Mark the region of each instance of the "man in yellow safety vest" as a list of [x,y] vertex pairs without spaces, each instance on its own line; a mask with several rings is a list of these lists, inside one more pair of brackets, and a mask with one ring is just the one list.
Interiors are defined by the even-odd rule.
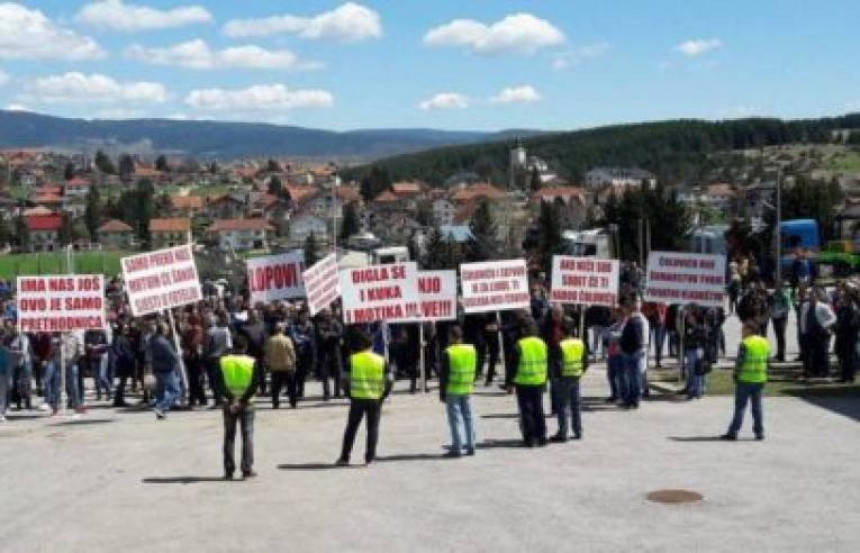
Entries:
[[464,453],[471,456],[475,454],[475,430],[471,404],[471,397],[477,372],[477,350],[473,345],[462,343],[462,331],[459,326],[452,326],[449,332],[449,347],[445,350],[442,360],[440,376],[440,400],[446,404],[452,442],[451,449],[443,456],[449,458],[459,458]]
[[548,348],[545,342],[539,337],[536,323],[532,319],[522,323],[521,339],[517,342],[513,358],[514,374],[507,384],[508,389],[515,388],[520,412],[523,439],[525,447],[545,446],[547,442],[543,398],[548,374]]
[[217,385],[225,401],[223,409],[224,431],[223,460],[224,458],[225,479],[232,480],[236,467],[234,455],[237,422],[240,427],[242,436],[242,448],[241,469],[244,480],[257,476],[253,469],[254,458],[253,445],[254,418],[255,414],[253,401],[255,392],[262,377],[261,368],[254,358],[247,355],[248,341],[242,336],[237,336],[233,341],[233,353],[222,357],[219,362],[218,380]]
[[764,433],[762,407],[762,400],[763,390],[766,383],[770,352],[770,346],[768,340],[758,334],[759,329],[753,324],[747,324],[743,327],[742,340],[737,357],[734,378],[736,384],[735,395],[735,407],[733,419],[727,433],[720,438],[729,441],[735,441],[742,425],[747,403],[751,401],[752,406],[753,428],[756,440],[764,440]]
[[554,375],[554,379],[557,383],[558,403],[558,433],[550,439],[554,442],[568,442],[569,428],[572,425],[574,439],[579,440],[582,436],[580,379],[587,369],[588,365],[585,343],[580,339],[574,337],[573,325],[571,321],[566,321],[563,327],[564,336],[559,345],[561,352],[561,365],[557,368],[558,374]]
[[372,352],[372,339],[361,331],[356,338],[358,352],[350,357],[350,369],[345,388],[348,392],[351,401],[347,424],[343,439],[342,452],[336,464],[343,467],[349,464],[350,456],[358,428],[365,414],[367,418],[367,440],[365,456],[366,466],[375,460],[382,403],[390,392],[393,382],[391,373],[384,358]]

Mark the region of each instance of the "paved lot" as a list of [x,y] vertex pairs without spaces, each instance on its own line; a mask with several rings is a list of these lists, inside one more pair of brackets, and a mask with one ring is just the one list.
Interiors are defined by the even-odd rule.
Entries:
[[[719,443],[708,439],[724,431],[731,411],[731,398],[709,398],[693,403],[653,399],[636,412],[623,412],[602,404],[605,374],[597,367],[587,376],[588,400],[584,441],[531,450],[514,447],[518,431],[514,398],[483,389],[476,401],[481,447],[476,457],[453,461],[439,459],[448,436],[443,410],[435,395],[415,396],[398,393],[384,411],[379,462],[370,468],[334,469],[329,465],[337,457],[346,414],[343,405],[309,402],[297,411],[259,409],[257,427],[257,481],[228,483],[220,481],[220,418],[217,412],[178,413],[159,423],[150,413],[95,409],[82,421],[55,424],[42,419],[18,420],[0,426],[1,552],[122,552],[349,551],[752,551],[855,551],[860,539],[860,406],[856,399],[818,405],[789,397],[766,402],[767,442]],[[646,492],[669,488],[693,489],[706,497],[699,504],[663,505],[646,501]]]

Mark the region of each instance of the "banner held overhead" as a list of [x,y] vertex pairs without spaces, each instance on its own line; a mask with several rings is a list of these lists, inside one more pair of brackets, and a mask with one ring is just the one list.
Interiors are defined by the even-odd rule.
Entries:
[[56,332],[67,332],[105,329],[105,297],[104,277],[100,275],[59,275],[55,276],[19,276],[17,280],[18,330],[25,333]]
[[593,305],[611,307],[617,306],[620,271],[619,261],[585,257],[554,256],[553,258],[550,301],[554,303],[580,305]]
[[724,307],[726,282],[725,277],[726,265],[725,256],[674,252],[650,252],[647,269],[647,282],[644,295],[645,301],[669,304],[695,304],[707,307]]
[[122,258],[121,261],[122,271],[133,316],[138,317],[171,309],[200,301],[203,297],[200,283],[191,245],[186,245]]
[[460,269],[463,303],[465,313],[475,313],[507,310],[526,309],[530,308],[530,297],[528,285],[527,265],[525,259],[509,260],[463,264]]
[[336,255],[333,252],[302,273],[308,305],[312,317],[327,307],[341,295],[340,282]]
[[417,264],[412,262],[394,264],[378,265],[343,270],[340,274],[340,279],[343,302],[343,318],[345,324],[359,324],[379,321],[408,320],[417,320],[418,315]]
[[302,279],[305,259],[303,250],[298,250],[287,253],[270,256],[247,259],[247,276],[252,305],[280,300],[300,298],[305,296],[305,290]]

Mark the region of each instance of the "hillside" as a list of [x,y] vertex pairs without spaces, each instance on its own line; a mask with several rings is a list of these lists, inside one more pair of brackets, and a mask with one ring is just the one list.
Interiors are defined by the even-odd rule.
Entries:
[[[860,136],[860,114],[851,114],[839,117],[805,120],[751,119],[712,122],[700,120],[682,120],[611,126],[572,132],[539,135],[523,139],[529,154],[543,158],[563,177],[578,183],[584,173],[596,166],[612,165],[643,168],[654,173],[667,182],[674,183],[695,181],[720,168],[725,160],[716,160],[712,153],[753,149],[786,144],[823,144],[833,142],[836,129],[853,129],[852,142]],[[350,176],[357,178],[383,173],[391,180],[406,179],[421,179],[438,185],[451,175],[463,171],[473,171],[495,182],[506,182],[510,140],[453,146],[381,160],[354,170]]]
[[371,159],[449,145],[503,138],[511,133],[456,132],[425,129],[390,129],[337,132],[297,127],[252,123],[155,119],[123,120],[90,120],[63,118],[26,112],[0,110],[0,148],[43,147],[57,149],[79,149],[83,147],[116,144],[121,150],[123,145],[141,145],[154,151],[182,152],[197,157],[230,158],[277,155],[301,157]]

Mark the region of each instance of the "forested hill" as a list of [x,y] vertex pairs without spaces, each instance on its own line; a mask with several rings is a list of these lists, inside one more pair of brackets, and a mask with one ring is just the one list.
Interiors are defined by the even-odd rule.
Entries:
[[[579,131],[535,136],[522,140],[529,154],[541,157],[563,177],[579,182],[583,174],[593,167],[606,165],[643,168],[670,182],[693,180],[713,168],[714,160],[708,157],[714,152],[795,143],[826,143],[834,140],[834,131],[838,129],[857,129],[851,136],[851,141],[860,142],[860,112],[839,117],[803,120],[787,120],[756,118],[715,122],[699,120],[681,120],[611,126]],[[463,171],[474,172],[497,183],[505,182],[511,140],[455,146],[389,158],[355,169],[351,176],[358,178],[384,176],[384,180],[421,179],[437,185],[453,174]]]

